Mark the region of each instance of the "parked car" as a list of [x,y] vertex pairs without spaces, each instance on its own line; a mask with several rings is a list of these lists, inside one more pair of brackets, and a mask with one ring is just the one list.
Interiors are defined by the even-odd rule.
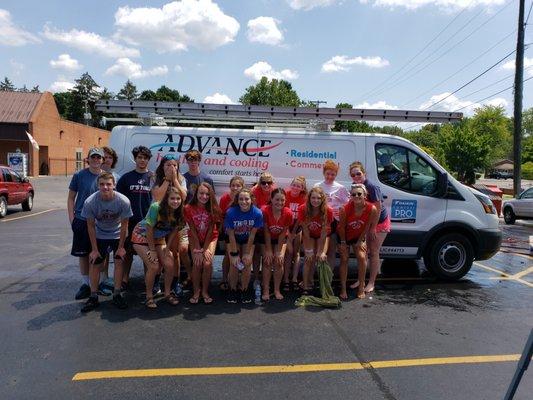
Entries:
[[503,206],[503,210],[504,220],[506,224],[514,224],[516,219],[533,219],[533,187],[525,190],[521,193],[517,199],[508,200],[504,202]]
[[27,178],[21,177],[17,172],[6,166],[0,164],[0,218],[6,217],[7,211],[7,207],[11,205],[21,204],[24,211],[30,211],[33,207],[33,202],[35,190]]
[[513,174],[508,172],[500,171],[494,171],[486,175],[487,178],[496,179],[503,179],[505,180],[510,178],[512,179],[513,178]]

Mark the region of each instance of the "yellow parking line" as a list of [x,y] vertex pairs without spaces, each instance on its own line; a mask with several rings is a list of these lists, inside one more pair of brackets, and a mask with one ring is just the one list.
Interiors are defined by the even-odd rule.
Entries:
[[[513,277],[513,275],[511,275],[503,271],[490,267],[481,264],[477,262],[474,262],[475,265],[479,267],[495,273],[500,274],[503,276],[502,280],[510,280],[521,283],[529,287],[533,287],[533,284],[522,279]],[[498,277],[494,279],[497,279],[501,277]]]
[[519,360],[521,354],[507,354],[506,355],[474,356],[412,359],[407,359],[384,361],[374,361],[367,363],[340,363],[318,364],[249,366],[210,367],[184,368],[148,369],[128,370],[98,371],[77,373],[72,379],[74,381],[107,379],[175,376],[198,376],[221,375],[260,374],[298,373],[313,372],[344,371],[360,370],[371,367],[376,369],[438,365],[510,362]]
[[5,222],[3,223],[10,222],[16,220],[32,217],[45,213],[51,212],[52,211],[59,210],[62,208],[52,208],[54,209],[43,210],[45,211],[38,212],[31,214],[13,218],[0,220],[0,222]]
[[528,268],[527,269],[516,274],[512,275],[512,278],[520,278],[533,272],[533,266]]

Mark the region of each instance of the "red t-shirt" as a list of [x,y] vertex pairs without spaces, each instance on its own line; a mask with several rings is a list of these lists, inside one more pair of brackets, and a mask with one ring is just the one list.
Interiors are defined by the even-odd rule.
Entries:
[[[270,201],[271,192],[267,192],[263,191],[259,184],[257,186],[252,187],[252,190],[251,190],[255,197],[255,205],[259,208],[261,208],[269,203]],[[272,190],[276,187],[272,186]]]
[[217,225],[213,219],[213,217],[205,208],[194,205],[186,204],[184,211],[185,219],[189,226],[194,226],[196,230],[200,244],[201,245],[205,244],[206,237],[211,224],[213,228],[212,236],[211,240],[218,239],[218,234]]
[[[307,224],[308,229],[311,237],[316,239],[320,237],[322,229],[322,221],[323,219],[321,215],[317,215],[312,217]],[[326,232],[329,236],[331,232],[331,224],[333,220],[333,212],[331,208],[327,205],[326,218]],[[304,224],[306,220],[306,204],[302,204],[298,209],[298,222]]]
[[219,206],[221,210],[224,216],[227,210],[231,205],[232,201],[230,194],[231,193],[226,193],[222,195],[219,202]]
[[345,212],[346,220],[345,233],[346,237],[346,241],[352,241],[357,240],[364,231],[365,228],[368,223],[372,208],[373,204],[367,201],[362,211],[361,215],[357,216],[355,214],[354,204],[351,201],[343,207]]
[[300,193],[298,196],[294,197],[291,192],[290,188],[286,190],[286,199],[285,206],[289,208],[292,211],[295,222],[297,220],[298,212],[298,207],[306,202],[306,196],[304,193]]
[[286,207],[283,208],[279,219],[276,219],[273,214],[273,210],[271,205],[262,206],[261,210],[263,214],[264,229],[268,229],[271,237],[271,239],[277,239],[280,235],[286,228],[290,228],[293,223],[293,215],[290,209]]

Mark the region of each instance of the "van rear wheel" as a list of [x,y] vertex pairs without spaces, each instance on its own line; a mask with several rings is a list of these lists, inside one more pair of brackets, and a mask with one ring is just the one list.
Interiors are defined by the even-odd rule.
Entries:
[[504,216],[504,220],[506,224],[511,224],[511,225],[515,223],[516,217],[511,207],[506,207],[504,210],[503,214]]
[[33,207],[33,193],[29,192],[28,197],[22,204],[22,209],[25,211],[31,211]]
[[473,253],[473,247],[469,239],[462,234],[454,233],[450,233],[436,239],[436,241],[429,247],[424,256],[424,261],[427,269],[439,278],[446,280],[457,280],[464,276],[470,269],[472,265],[474,256]]

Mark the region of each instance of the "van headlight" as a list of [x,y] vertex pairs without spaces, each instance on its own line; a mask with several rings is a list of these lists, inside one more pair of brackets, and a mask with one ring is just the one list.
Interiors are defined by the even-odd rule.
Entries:
[[474,193],[475,197],[479,200],[482,205],[483,208],[487,214],[496,214],[496,210],[492,202],[489,197],[480,193]]

